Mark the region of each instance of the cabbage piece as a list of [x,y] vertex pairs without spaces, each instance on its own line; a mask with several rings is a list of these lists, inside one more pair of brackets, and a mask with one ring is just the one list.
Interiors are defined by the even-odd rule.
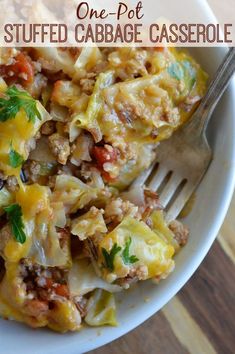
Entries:
[[53,72],[58,72],[61,70],[72,78],[76,75],[76,70],[74,66],[77,58],[75,58],[70,54],[69,50],[64,50],[64,48],[46,47],[37,47],[33,49],[37,52],[42,63],[42,67]]
[[178,251],[180,247],[179,246],[176,240],[175,240],[173,232],[168,227],[164,218],[164,214],[162,210],[156,210],[155,212],[154,210],[150,217],[153,225],[153,231],[165,242],[174,247],[175,251]]
[[76,78],[77,78],[83,74],[90,70],[96,65],[99,60],[102,60],[102,55],[100,49],[97,47],[83,47],[80,54],[76,61],[75,65],[74,66],[77,72]]
[[[54,211],[52,208],[46,209],[40,213],[35,217],[34,222],[31,229],[32,235],[32,245],[27,258],[31,258],[35,262],[41,265],[46,266],[60,266],[67,267],[71,265],[70,242],[69,237],[63,237],[64,230],[57,231],[57,227],[64,227],[66,222],[65,214],[63,206],[59,209],[60,204],[54,205],[55,207]],[[60,241],[61,238],[63,238],[63,246],[61,246]]]
[[73,220],[72,223],[71,233],[78,236],[80,240],[84,240],[89,237],[94,235],[97,231],[103,233],[107,232],[107,228],[103,217],[102,211],[94,207],[92,207],[87,213]]
[[164,276],[173,270],[174,262],[172,258],[174,254],[174,248],[165,242],[142,221],[138,221],[131,217],[125,217],[121,223],[111,232],[105,235],[97,246],[98,250],[98,263],[105,280],[112,282],[116,279],[125,277],[129,274],[130,270],[138,275],[138,271],[142,268],[141,275],[138,277],[142,280],[151,278]]
[[[51,202],[51,192],[49,188],[36,184],[28,186],[24,186],[24,189],[21,188],[16,194],[16,201],[22,208],[26,237],[26,243],[21,246],[18,254],[25,257],[31,258],[32,261],[44,266],[70,266],[71,260],[69,238],[66,234],[66,230],[62,230],[66,226],[66,219],[64,205],[62,202]],[[60,240],[63,237],[63,242],[61,247]],[[20,253],[24,250],[24,256]],[[56,229],[61,228],[61,230]]]
[[63,203],[58,202],[56,203],[51,203],[50,205],[53,211],[53,222],[55,226],[60,228],[64,228],[66,225],[67,220],[66,219],[65,210],[63,204]]
[[69,76],[72,80],[78,80],[82,77],[97,64],[98,61],[102,60],[102,55],[98,47],[89,47],[83,48],[75,54],[75,55],[68,50],[66,50],[63,48],[52,48],[47,47],[41,48],[38,47],[34,49],[38,54],[43,68],[53,72],[57,72],[61,70]]
[[[115,113],[119,120],[114,119],[109,123],[119,126],[119,130],[123,132],[123,125],[125,128],[125,133],[127,141],[141,141],[148,143],[161,140],[180,124],[180,117],[178,109],[173,104],[170,94],[165,88],[161,87],[161,82],[165,81],[166,77],[170,77],[166,73],[162,73],[157,75],[148,76],[115,84],[103,90],[104,99],[109,108],[111,117]],[[101,127],[103,134],[108,136],[112,135],[112,129],[108,134],[107,130],[106,121]],[[117,127],[115,127],[115,131],[117,131]]]
[[77,97],[76,102],[71,106],[70,110],[72,114],[71,119],[71,121],[67,123],[68,125],[68,129],[70,142],[74,142],[80,135],[82,130],[77,124],[77,118],[80,114],[84,114],[87,108],[89,100],[89,96],[85,95],[87,94],[82,93],[81,95]]
[[113,81],[113,71],[108,71],[99,75],[97,80],[95,84],[94,90],[89,100],[86,112],[78,114],[79,115],[74,116],[73,121],[76,121],[78,127],[88,130],[92,134],[94,138],[95,142],[99,142],[102,138],[102,133],[98,124],[97,119],[103,105],[103,101],[101,95],[101,91],[106,87],[110,86]]
[[145,143],[149,143],[168,138],[175,129],[177,128],[191,116],[196,104],[205,93],[207,75],[201,70],[199,65],[188,55],[182,52],[170,49],[166,49],[161,54],[148,49],[141,53],[147,55],[147,62],[151,63],[150,68],[151,75],[144,75],[140,78],[117,83],[104,89],[102,93],[105,102],[108,106],[110,112],[106,112],[106,119],[100,122],[101,131],[109,142],[115,141],[115,136],[123,138],[126,142],[141,141]]
[[106,290],[110,292],[117,292],[123,289],[119,286],[114,284],[110,284],[99,277],[97,275],[92,264],[88,260],[84,259],[78,260],[74,259],[72,267],[69,272],[68,281],[70,292],[72,296],[81,296],[86,294],[96,289],[102,289]]
[[13,203],[14,199],[13,195],[4,187],[0,190],[0,215],[2,215],[4,213],[3,208]]
[[37,140],[35,149],[30,152],[29,157],[30,160],[33,160],[38,162],[52,164],[57,163],[55,156],[53,155],[49,146],[47,137],[43,136],[41,138]]
[[42,186],[36,183],[34,184],[26,186],[24,186],[17,191],[15,195],[16,199],[16,202],[22,207],[22,211],[25,218],[29,220],[33,220],[36,215],[40,212],[44,210],[49,208],[50,204],[50,200],[51,192],[49,187]]
[[101,326],[106,325],[117,326],[116,313],[116,307],[115,300],[113,294],[103,290],[99,289],[98,288],[90,298],[88,302],[88,311],[85,320],[86,323],[91,326]]
[[52,201],[57,202],[62,202],[67,212],[73,213],[80,209],[84,208],[88,204],[93,200],[97,198],[98,190],[89,186],[84,183],[79,179],[75,177],[67,175],[58,175],[56,181],[55,188],[52,197]]
[[131,143],[132,149],[136,152],[135,159],[129,159],[126,163],[120,170],[118,177],[112,182],[109,184],[121,190],[125,189],[126,187],[130,185],[133,180],[139,176],[141,172],[148,168],[153,161],[156,155],[155,151],[156,145],[150,144],[145,145],[143,144],[135,144]]

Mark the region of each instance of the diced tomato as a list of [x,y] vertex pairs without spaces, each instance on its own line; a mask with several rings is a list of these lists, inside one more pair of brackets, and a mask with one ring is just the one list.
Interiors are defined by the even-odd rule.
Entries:
[[93,149],[93,153],[94,157],[96,160],[99,167],[103,167],[104,164],[108,162],[112,163],[113,162],[117,161],[117,153],[115,149],[113,149],[109,151],[107,148],[103,147],[95,146]]
[[114,148],[109,149],[105,147],[95,146],[93,149],[92,154],[96,160],[98,166],[101,171],[102,176],[106,182],[112,182],[116,179],[112,177],[111,177],[109,173],[103,169],[103,165],[106,163],[112,163],[117,161],[117,150]]
[[59,296],[68,298],[69,296],[69,290],[67,285],[63,284],[58,284],[54,289],[55,293]]
[[0,67],[0,73],[1,75],[12,83],[18,81],[24,85],[28,85],[32,83],[34,79],[34,72],[33,68],[32,63],[29,57],[23,53],[19,53],[15,58],[15,60],[14,64],[10,65],[4,65]]
[[51,278],[46,278],[46,283],[45,288],[50,289],[52,287],[53,283],[53,282]]

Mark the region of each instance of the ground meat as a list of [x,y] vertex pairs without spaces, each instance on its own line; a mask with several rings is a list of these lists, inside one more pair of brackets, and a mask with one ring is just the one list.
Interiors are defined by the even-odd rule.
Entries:
[[49,145],[53,154],[55,155],[59,163],[65,165],[67,161],[70,154],[70,149],[69,140],[66,138],[62,136],[57,133],[51,135],[48,140],[49,140]]
[[137,219],[140,219],[139,208],[130,202],[129,201],[125,201],[120,198],[115,198],[117,199],[111,200],[111,201],[105,208],[104,218],[106,223],[117,223],[121,222],[124,217],[127,216],[133,217]]
[[16,177],[14,176],[9,176],[8,178],[7,176],[6,185],[7,189],[11,192],[17,192],[19,189],[19,185]]
[[180,246],[184,246],[187,242],[189,234],[189,230],[188,227],[187,227],[180,222],[176,220],[173,220],[169,225],[170,230],[174,233],[175,237],[176,240],[179,245]]
[[26,286],[27,298],[31,300],[35,299],[41,301],[51,301],[58,300],[64,298],[68,299],[70,295],[69,290],[67,283],[67,272],[57,267],[45,267],[35,264],[28,260],[21,260],[21,266],[20,273]]
[[125,103],[119,103],[117,113],[119,119],[120,119],[122,123],[132,125],[133,121],[138,119],[139,117],[139,113],[136,107],[132,105],[128,105]]
[[[80,81],[80,85],[82,88],[83,92],[89,95],[92,94],[94,88],[95,82],[95,76],[97,75],[92,73],[91,72],[90,77],[89,76],[85,78],[82,78]],[[92,74],[94,75],[92,76],[91,74]]]
[[160,202],[159,195],[155,192],[151,190],[147,189],[144,190],[145,201],[146,205],[150,207],[152,207],[152,209],[162,209],[162,206]]
[[24,170],[23,170],[26,180],[32,182],[37,182],[40,175],[41,166],[39,165],[41,164],[36,161],[32,160],[28,160],[24,166]]
[[125,278],[121,278],[116,281],[116,283],[125,289],[127,289],[133,284],[141,280],[146,280],[146,279],[148,276],[148,270],[147,266],[143,265],[142,265],[135,267],[131,268],[129,273]]
[[53,134],[54,132],[55,134],[56,126],[54,121],[49,121],[45,122],[42,126],[41,131],[41,133],[44,135],[48,136]]
[[136,277],[139,279],[137,280],[145,280],[147,278],[148,274],[148,267],[145,265],[142,265],[135,267],[130,270],[129,275],[129,276],[133,278]]
[[128,275],[127,277],[118,279],[116,282],[116,284],[120,286],[124,289],[129,289],[131,285],[138,282],[139,280],[137,276],[135,276],[133,277]]
[[142,212],[142,217],[143,221],[145,221],[147,225],[151,227],[152,226],[148,224],[152,222],[151,221],[149,218],[153,211],[154,210],[162,210],[163,208],[160,202],[160,200],[158,195],[156,192],[146,189],[144,191],[144,206],[140,208],[141,214]]

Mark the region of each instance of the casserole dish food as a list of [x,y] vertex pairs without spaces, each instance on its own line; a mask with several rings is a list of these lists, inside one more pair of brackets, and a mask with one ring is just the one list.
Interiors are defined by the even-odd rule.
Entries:
[[34,48],[22,50],[11,48],[1,48],[0,107],[0,167],[1,177],[0,205],[1,219],[0,242],[1,270],[0,293],[0,314],[6,318],[13,318],[34,327],[47,327],[62,332],[79,330],[83,323],[93,326],[117,325],[114,293],[129,289],[133,284],[150,279],[157,283],[171,274],[175,264],[173,257],[187,241],[189,230],[178,221],[173,221],[167,226],[157,193],[143,188],[127,189],[135,178],[152,163],[157,153],[157,146],[161,140],[166,139],[191,116],[205,92],[207,76],[194,59],[184,51],[168,48],[64,48]]

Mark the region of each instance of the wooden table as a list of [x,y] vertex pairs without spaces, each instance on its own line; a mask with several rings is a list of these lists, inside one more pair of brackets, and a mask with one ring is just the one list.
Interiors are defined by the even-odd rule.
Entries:
[[235,354],[235,195],[224,223],[216,240],[204,261],[195,274],[179,293],[158,313],[142,325],[125,336],[95,351],[89,352],[89,354],[184,354],[188,353],[193,354]]

